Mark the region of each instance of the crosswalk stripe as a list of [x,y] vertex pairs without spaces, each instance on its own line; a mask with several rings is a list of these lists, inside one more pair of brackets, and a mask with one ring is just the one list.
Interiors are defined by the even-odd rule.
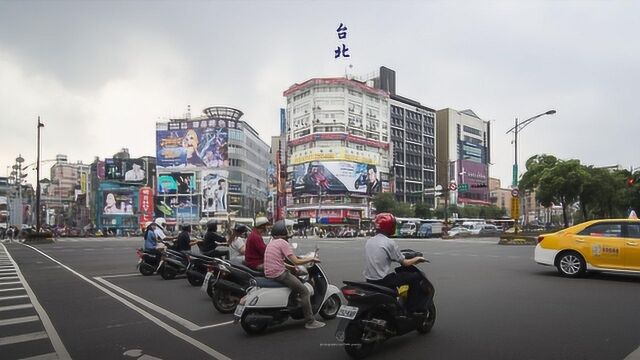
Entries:
[[0,297],[0,301],[6,300],[10,300],[24,298],[28,298],[28,295],[14,295],[16,296],[12,296]]
[[0,282],[0,286],[8,285],[21,284],[21,282],[20,281],[16,281],[14,282]]
[[36,321],[39,321],[39,317],[35,315],[31,316],[29,316],[10,319],[2,320],[0,320],[0,326],[18,324]]
[[15,291],[20,290],[24,290],[24,288],[22,287],[19,287],[15,288],[10,288],[4,289],[0,289],[0,292]]
[[11,336],[0,338],[0,346],[25,342],[48,338],[47,333],[43,331],[41,332],[37,332],[19,335],[15,336]]
[[21,359],[24,360],[52,360],[59,359],[59,358],[56,353],[51,353],[47,354],[44,354],[36,356],[25,358]]
[[0,306],[0,312],[5,311],[19,310],[22,309],[33,308],[33,305],[30,303],[26,304],[24,304],[5,306]]
[[0,277],[0,282],[4,282],[5,280],[18,279],[18,276],[7,276],[5,277]]

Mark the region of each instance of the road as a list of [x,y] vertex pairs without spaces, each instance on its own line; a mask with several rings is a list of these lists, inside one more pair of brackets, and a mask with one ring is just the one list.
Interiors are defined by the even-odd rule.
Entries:
[[[135,249],[141,246],[141,239],[63,239],[54,244],[29,247],[19,244],[5,244],[8,255],[0,248],[0,353],[3,360],[37,356],[41,358],[108,359],[270,359],[274,358],[347,359],[346,353],[334,337],[337,320],[329,321],[326,327],[318,330],[305,330],[300,322],[290,321],[260,336],[248,337],[238,325],[231,323],[232,317],[215,312],[207,295],[181,278],[165,282],[159,276],[143,277],[135,271]],[[408,334],[382,344],[371,358],[498,359],[623,359],[640,347],[640,276],[594,274],[582,279],[565,279],[556,275],[555,269],[534,264],[532,246],[499,246],[496,239],[473,239],[455,240],[418,240],[400,240],[401,247],[423,251],[432,263],[422,265],[436,288],[437,321],[433,331],[428,335]],[[360,280],[364,239],[296,239],[302,253],[319,246],[323,266],[331,282],[340,287],[342,280]]]

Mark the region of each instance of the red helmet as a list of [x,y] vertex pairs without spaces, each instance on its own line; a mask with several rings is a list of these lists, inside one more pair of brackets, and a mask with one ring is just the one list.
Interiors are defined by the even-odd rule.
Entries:
[[396,229],[396,219],[393,214],[389,213],[381,213],[376,215],[375,220],[375,227],[377,231],[386,235],[390,236],[394,234]]

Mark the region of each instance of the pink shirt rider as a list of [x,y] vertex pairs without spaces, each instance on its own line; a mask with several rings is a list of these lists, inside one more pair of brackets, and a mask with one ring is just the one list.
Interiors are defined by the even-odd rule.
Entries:
[[272,239],[266,247],[264,258],[264,273],[266,278],[275,278],[283,274],[286,270],[284,265],[284,261],[288,256],[293,255],[293,251],[290,245],[286,240],[280,239]]

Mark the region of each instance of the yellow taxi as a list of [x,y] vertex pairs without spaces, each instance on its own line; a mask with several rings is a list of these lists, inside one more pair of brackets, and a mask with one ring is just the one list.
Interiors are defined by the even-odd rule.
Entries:
[[554,233],[540,235],[535,250],[534,259],[539,264],[557,267],[560,274],[567,277],[578,277],[584,275],[586,271],[606,271],[630,273],[640,273],[640,219],[604,219],[588,221]]

